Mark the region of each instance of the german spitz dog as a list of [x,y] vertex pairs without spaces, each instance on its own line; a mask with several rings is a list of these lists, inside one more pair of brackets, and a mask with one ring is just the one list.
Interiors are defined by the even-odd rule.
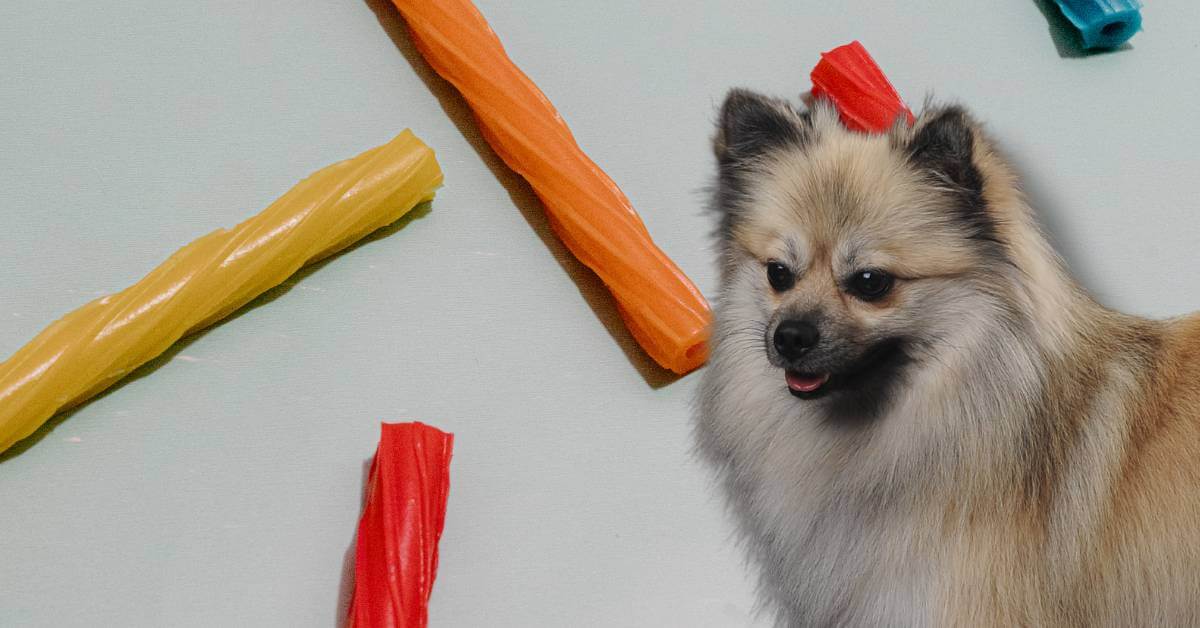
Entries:
[[698,448],[715,469],[760,579],[762,603],[782,626],[1200,626],[1200,316],[1158,322],[1118,313],[1099,305],[1071,278],[1049,244],[996,145],[962,107],[928,105],[912,126],[901,122],[884,134],[847,131],[829,105],[802,106],[736,89],[722,105],[715,142],[721,274],[711,353],[696,405]]

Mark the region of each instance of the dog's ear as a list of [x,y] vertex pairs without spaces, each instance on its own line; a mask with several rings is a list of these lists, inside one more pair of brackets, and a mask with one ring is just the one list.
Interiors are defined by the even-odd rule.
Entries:
[[729,92],[721,109],[714,149],[718,163],[718,177],[714,206],[720,216],[720,234],[727,237],[741,212],[748,211],[746,197],[760,157],[773,150],[789,146],[803,146],[808,139],[810,129],[804,114],[799,114],[784,101],[771,98],[746,90],[736,89]]
[[930,114],[919,126],[906,148],[911,162],[920,169],[930,172],[940,181],[975,195],[982,195],[983,180],[973,161],[975,142],[975,125],[961,107],[949,107]]
[[790,144],[802,145],[806,139],[807,133],[803,118],[784,101],[767,97],[744,89],[734,89],[729,92],[721,109],[717,135],[714,141],[714,149],[721,167],[736,165],[758,157],[770,150]]
[[917,122],[917,127],[906,147],[907,158],[916,168],[930,175],[936,184],[957,196],[959,209],[973,236],[991,239],[994,235],[990,218],[986,210],[983,193],[984,179],[974,160],[978,133],[976,124],[961,107],[953,106],[927,113]]

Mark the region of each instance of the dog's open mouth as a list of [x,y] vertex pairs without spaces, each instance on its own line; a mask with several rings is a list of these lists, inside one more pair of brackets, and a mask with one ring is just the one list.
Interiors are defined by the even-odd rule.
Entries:
[[820,393],[825,384],[830,380],[830,373],[816,374],[804,373],[788,369],[785,373],[786,382],[789,389],[792,394],[802,398],[811,398]]
[[848,388],[861,389],[873,383],[884,384],[894,377],[909,360],[907,353],[903,348],[903,342],[899,339],[893,339],[878,344],[847,368],[833,372],[809,372],[792,369],[785,370],[785,380],[789,391],[792,395],[801,399],[816,399],[834,391]]

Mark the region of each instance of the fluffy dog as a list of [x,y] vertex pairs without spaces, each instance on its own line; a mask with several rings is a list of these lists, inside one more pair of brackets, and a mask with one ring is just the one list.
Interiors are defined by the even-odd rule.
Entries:
[[887,134],[849,132],[826,104],[801,112],[785,102],[735,89],[723,104],[716,141],[721,279],[711,354],[696,407],[699,449],[716,470],[752,560],[761,569],[761,596],[783,626],[1200,626],[1200,317],[1153,321],[1113,312],[1096,303],[1072,280],[1042,234],[1010,168],[970,116],[959,107],[928,107],[914,125],[898,124]]

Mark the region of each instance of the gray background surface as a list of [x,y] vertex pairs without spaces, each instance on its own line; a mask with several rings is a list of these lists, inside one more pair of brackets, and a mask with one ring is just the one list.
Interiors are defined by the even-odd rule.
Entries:
[[[267,300],[187,343],[136,377],[43,431],[32,447],[0,459],[0,626],[334,626],[342,613],[363,477],[382,420],[419,419],[457,433],[451,497],[431,615],[433,626],[754,626],[752,588],[705,470],[690,455],[688,403],[697,377],[670,381],[632,345],[602,287],[553,239],[528,188],[503,168],[478,137],[461,102],[414,54],[390,5],[380,1],[0,2],[0,14],[0,356],[7,356],[54,318],[92,298],[131,284],[184,242],[258,212],[307,173],[412,129],[437,150],[447,180],[428,212],[292,281]],[[969,104],[1008,148],[1056,241],[1083,282],[1109,305],[1157,317],[1198,309],[1196,186],[1200,2],[1152,2],[1132,49],[1084,58],[1057,44],[1039,4],[1028,0],[689,2],[481,2],[480,6],[515,59],[555,103],[585,149],[623,187],[661,246],[711,295],[715,277],[704,191],[713,170],[708,144],[715,107],[731,85],[796,96],[819,52],[858,37],[913,104],[930,92]]]

